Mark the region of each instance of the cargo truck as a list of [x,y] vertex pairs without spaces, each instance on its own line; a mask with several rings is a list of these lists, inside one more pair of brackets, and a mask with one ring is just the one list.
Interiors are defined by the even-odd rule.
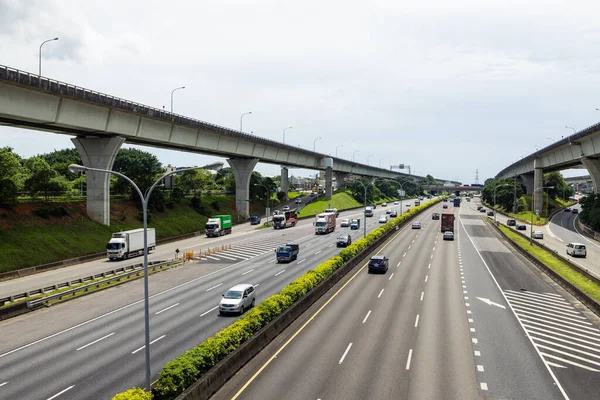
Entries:
[[289,227],[294,227],[298,221],[297,214],[297,209],[293,209],[295,210],[281,211],[277,214],[273,216],[273,229],[283,229]]
[[290,262],[296,259],[299,252],[299,244],[288,243],[288,244],[280,246],[275,250],[276,255],[276,259],[278,263],[284,261]]
[[323,213],[317,215],[314,223],[315,229],[315,234],[326,234],[335,231],[336,223],[336,218],[334,213]]
[[230,234],[232,231],[232,215],[217,215],[209,218],[205,226],[205,231],[206,237],[215,237],[222,236],[226,234]]
[[351,230],[358,230],[360,227],[360,219],[352,219],[350,225]]
[[[133,256],[139,255],[143,254],[144,246],[144,228],[113,233],[111,238],[106,247],[108,260],[122,259],[125,260]],[[156,245],[156,236],[154,228],[147,228],[147,246],[149,251],[155,249]]]
[[456,197],[456,199],[455,197],[453,201],[454,203],[454,207],[460,207],[461,200],[460,197]]
[[455,217],[453,212],[449,211],[443,211],[441,215],[441,232],[451,231],[454,232],[454,223]]
[[338,216],[339,218],[339,211],[335,208],[329,208],[331,209],[327,209],[326,208],[325,213],[334,213],[337,219]]

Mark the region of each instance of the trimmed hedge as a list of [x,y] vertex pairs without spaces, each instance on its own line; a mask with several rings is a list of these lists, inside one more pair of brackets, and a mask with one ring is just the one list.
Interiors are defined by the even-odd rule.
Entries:
[[[250,310],[235,322],[217,333],[202,343],[184,353],[165,365],[159,375],[158,383],[154,386],[151,394],[140,389],[133,389],[115,396],[112,400],[169,400],[174,399],[216,364],[223,359],[316,286],[330,276],[339,268],[374,243],[382,236],[418,212],[442,200],[437,199],[424,205],[415,207],[371,232],[364,238],[358,240],[351,245],[340,251],[339,255],[325,261],[284,287],[279,294],[275,294],[262,301],[259,305]],[[153,395],[155,397],[139,397]]]

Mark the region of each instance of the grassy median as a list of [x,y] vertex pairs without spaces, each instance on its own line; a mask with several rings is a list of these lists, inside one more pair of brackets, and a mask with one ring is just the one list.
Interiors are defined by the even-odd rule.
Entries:
[[530,245],[528,240],[522,237],[507,227],[500,224],[499,227],[514,243],[525,250],[537,259],[559,274],[567,280],[600,303],[600,286],[595,283],[579,272],[575,270],[567,264],[554,256],[554,253],[538,246]]

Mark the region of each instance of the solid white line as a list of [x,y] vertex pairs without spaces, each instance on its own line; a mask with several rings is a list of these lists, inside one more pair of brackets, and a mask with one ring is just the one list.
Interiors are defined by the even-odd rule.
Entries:
[[83,349],[96,343],[101,341],[102,340],[111,336],[114,335],[115,332],[114,332],[96,340],[81,347],[76,349],[76,351],[82,350]]
[[73,385],[56,394],[47,399],[47,400],[51,400],[55,398],[69,390],[75,386]]
[[[597,349],[600,345],[596,343],[592,343],[589,341],[594,341],[598,342],[598,339],[594,338],[586,338],[586,340],[578,338],[573,335],[567,335],[551,330],[544,329],[529,325],[526,320],[523,325],[529,330],[531,335],[540,336],[544,336],[554,339],[552,340],[562,341],[570,344],[575,345],[595,351]],[[586,344],[590,344],[594,345],[598,347],[589,347],[582,344],[576,343],[574,341],[582,342]],[[559,338],[558,336],[566,338],[567,340]]]
[[413,350],[411,349],[410,348],[409,353],[406,365],[406,370],[409,370],[410,368],[411,361],[412,355]]
[[339,359],[339,364],[342,364],[351,347],[352,347],[352,343],[349,343],[349,344],[342,356],[340,360]]
[[241,274],[242,276],[252,272],[253,270],[254,272],[254,269],[250,269],[252,270],[249,270],[245,272],[244,272]]
[[217,254],[219,258],[224,258],[230,260],[235,260],[239,259],[246,260],[249,258],[238,256],[225,256],[224,254],[216,253]]
[[275,274],[274,276],[277,276],[285,272],[287,270],[281,270],[281,271]]
[[577,215],[574,219],[573,217],[573,222],[572,224],[574,228],[579,235],[581,237],[593,245],[600,248],[600,245],[597,244],[593,242],[587,238],[583,235],[581,233],[576,226],[575,221],[578,217],[579,219],[579,215]]
[[[530,324],[540,326],[558,331],[564,332],[570,334],[568,335],[573,335],[586,338],[587,339],[595,341],[599,341],[600,339],[597,337],[592,337],[587,335],[591,334],[589,332],[579,333],[572,330],[566,329],[560,329],[564,326],[557,324],[552,324],[558,326],[551,326],[547,325],[553,323],[542,323],[546,321],[540,320],[543,322],[535,322],[536,319],[531,317],[526,317],[529,318],[522,323],[525,324]],[[572,329],[574,328],[566,327]]]
[[[160,340],[166,336],[167,335],[163,335],[158,338],[150,342],[150,345],[153,344],[159,340]],[[134,354],[139,351],[145,348],[145,345],[132,352],[131,354]]]
[[306,260],[307,259],[303,259],[299,261],[298,260],[297,264],[300,264]]
[[384,289],[382,289],[378,296],[378,298],[380,298],[384,291]]
[[483,365],[477,365],[477,370],[480,372],[484,372],[484,368]]
[[423,301],[424,295],[424,290],[421,294],[420,301]]
[[[569,350],[579,353],[584,354],[584,355],[596,358],[600,358],[600,356],[596,354],[591,353],[581,350],[568,346],[557,343],[556,342],[536,337],[533,337],[534,341],[546,343],[550,345],[555,346]],[[599,350],[591,348],[592,352],[596,352]],[[595,361],[588,360],[586,361],[593,362]]]
[[[14,349],[0,355],[0,358],[50,339],[96,321],[144,302],[144,298],[131,303],[88,320],[50,335]],[[245,261],[241,261],[236,263],[231,264],[219,269],[180,284],[150,296],[149,299],[152,299],[156,297],[175,290],[205,278],[232,268]]]
[[568,314],[564,312],[553,310],[548,310],[542,307],[537,307],[530,304],[524,304],[518,301],[513,301],[513,303],[521,303],[519,304],[513,304],[513,307],[541,314],[540,316],[548,315],[557,317],[561,318],[575,322],[580,322],[588,324],[587,320],[584,316]]
[[222,283],[219,284],[214,286],[206,290],[207,291],[213,290],[214,289],[224,284]]
[[394,273],[392,273],[388,279],[389,280],[391,280],[394,275]]
[[1,383],[0,386],[1,387],[7,384],[9,381],[3,383]]
[[181,303],[177,303],[173,305],[166,308],[155,313],[155,315],[157,315],[163,312],[175,307],[179,305]]
[[362,323],[364,324],[367,320],[371,313],[371,310],[369,310],[364,319]]
[[428,280],[428,275],[426,275],[425,280],[426,283]]
[[419,318],[419,314],[417,314],[414,326],[416,329],[418,326]]
[[485,390],[486,391],[488,390],[488,386],[487,383],[483,382],[481,382],[480,385],[481,390]]
[[560,326],[559,323],[563,324],[562,326],[566,328],[576,329],[580,331],[584,331],[586,329],[591,330],[595,330],[597,329],[585,326],[581,326],[582,324],[591,325],[593,324],[589,322],[580,321],[570,322],[568,318],[553,318],[546,315],[539,315],[542,314],[549,314],[535,311],[537,310],[527,310],[522,307],[518,305],[513,306],[518,314],[525,314],[524,317],[526,318],[530,318],[530,315],[537,317],[537,320],[552,324],[551,320],[552,321],[557,321],[553,324]]
[[539,297],[530,293],[523,293],[513,292],[507,291],[506,296],[510,299],[518,299],[524,301],[528,301],[535,302],[536,305],[541,303],[548,307],[552,306],[558,309],[560,308],[568,310],[575,310],[575,308],[569,304],[564,301],[555,300],[543,297]]
[[216,306],[207,311],[199,315],[201,317],[202,317],[218,308],[218,306]]
[[544,357],[556,359],[567,364],[569,364],[594,372],[600,372],[600,370],[599,370],[577,363],[549,354],[545,353],[541,353]]
[[[505,295],[493,274],[491,272],[488,265],[485,261],[479,250],[476,246],[473,240],[467,231],[461,219],[459,218],[460,223],[462,227],[465,232],[467,237],[483,263],[488,271],[490,276],[496,285],[498,289],[513,312],[526,335],[535,349],[539,356],[541,360],[544,360],[539,350],[535,345],[531,337],[523,325],[522,321],[520,319],[517,315],[514,309]],[[546,366],[549,373],[555,383],[563,396],[564,400],[569,400],[568,396],[552,370],[548,365],[544,363]],[[459,241],[462,236],[460,234]]]

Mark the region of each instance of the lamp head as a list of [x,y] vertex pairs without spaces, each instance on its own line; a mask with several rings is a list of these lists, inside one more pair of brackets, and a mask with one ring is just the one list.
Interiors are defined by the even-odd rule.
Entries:
[[71,173],[82,173],[88,170],[88,168],[77,164],[70,164],[68,167],[68,168]]

